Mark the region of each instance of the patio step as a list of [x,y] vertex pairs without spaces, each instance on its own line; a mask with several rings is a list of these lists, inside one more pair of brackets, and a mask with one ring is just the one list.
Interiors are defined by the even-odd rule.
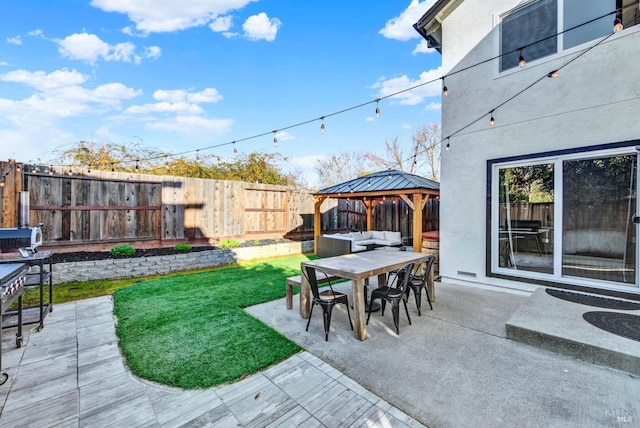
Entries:
[[592,363],[617,369],[636,375],[640,375],[640,342],[605,331],[592,325],[583,319],[583,313],[595,311],[609,311],[636,315],[640,316],[640,310],[624,310],[604,309],[564,300],[547,294],[543,286],[533,292],[526,302],[522,304],[505,324],[507,338],[557,353],[566,355]]

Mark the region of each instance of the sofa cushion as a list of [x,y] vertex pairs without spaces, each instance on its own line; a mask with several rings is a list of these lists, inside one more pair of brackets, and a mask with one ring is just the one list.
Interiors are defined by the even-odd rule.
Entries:
[[358,244],[356,245],[364,246],[377,243],[376,242],[376,240],[372,239],[364,239],[356,241],[352,244]]
[[350,240],[354,240],[353,239],[350,235],[351,234],[328,234],[323,236],[336,239]]
[[383,231],[372,231],[372,235],[371,238],[374,239],[385,239],[385,232]]
[[352,232],[348,234],[355,240],[359,240],[363,239],[363,237],[362,232]]
[[372,231],[363,231],[362,234],[362,239],[369,240],[367,239],[372,239]]
[[401,243],[402,241],[401,232],[384,231],[384,239],[388,241],[391,241]]

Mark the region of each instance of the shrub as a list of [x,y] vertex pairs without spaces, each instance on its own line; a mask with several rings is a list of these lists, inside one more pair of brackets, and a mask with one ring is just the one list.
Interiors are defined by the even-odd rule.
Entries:
[[240,246],[240,242],[234,240],[228,239],[229,240],[224,240],[219,243],[219,246],[222,248],[231,248],[238,247]]
[[134,255],[135,251],[135,250],[131,245],[127,244],[122,244],[124,245],[119,245],[115,247],[110,250],[110,253],[115,256],[130,256]]
[[181,243],[174,245],[173,249],[177,252],[187,252],[191,250],[192,248],[193,247],[189,244],[185,243]]

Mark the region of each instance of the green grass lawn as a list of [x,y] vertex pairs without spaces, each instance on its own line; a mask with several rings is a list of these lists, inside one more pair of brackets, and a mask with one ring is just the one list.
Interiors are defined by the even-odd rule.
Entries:
[[121,349],[132,372],[140,377],[167,385],[185,388],[204,388],[235,381],[280,361],[301,350],[299,346],[274,330],[246,313],[242,308],[285,296],[285,277],[300,274],[300,263],[310,257],[301,255],[194,273],[168,276],[140,282],[114,291],[114,310],[118,320],[117,328]]

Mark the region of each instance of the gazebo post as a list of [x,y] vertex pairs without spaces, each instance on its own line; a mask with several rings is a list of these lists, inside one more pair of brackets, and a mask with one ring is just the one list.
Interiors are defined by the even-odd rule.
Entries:
[[[413,193],[413,231],[412,235],[413,247],[414,252],[421,252],[422,228],[422,210],[423,212],[422,193]],[[429,195],[426,195],[427,200]]]
[[317,254],[317,238],[321,233],[321,212],[320,208],[326,197],[321,197],[313,196],[314,200],[314,254]]

